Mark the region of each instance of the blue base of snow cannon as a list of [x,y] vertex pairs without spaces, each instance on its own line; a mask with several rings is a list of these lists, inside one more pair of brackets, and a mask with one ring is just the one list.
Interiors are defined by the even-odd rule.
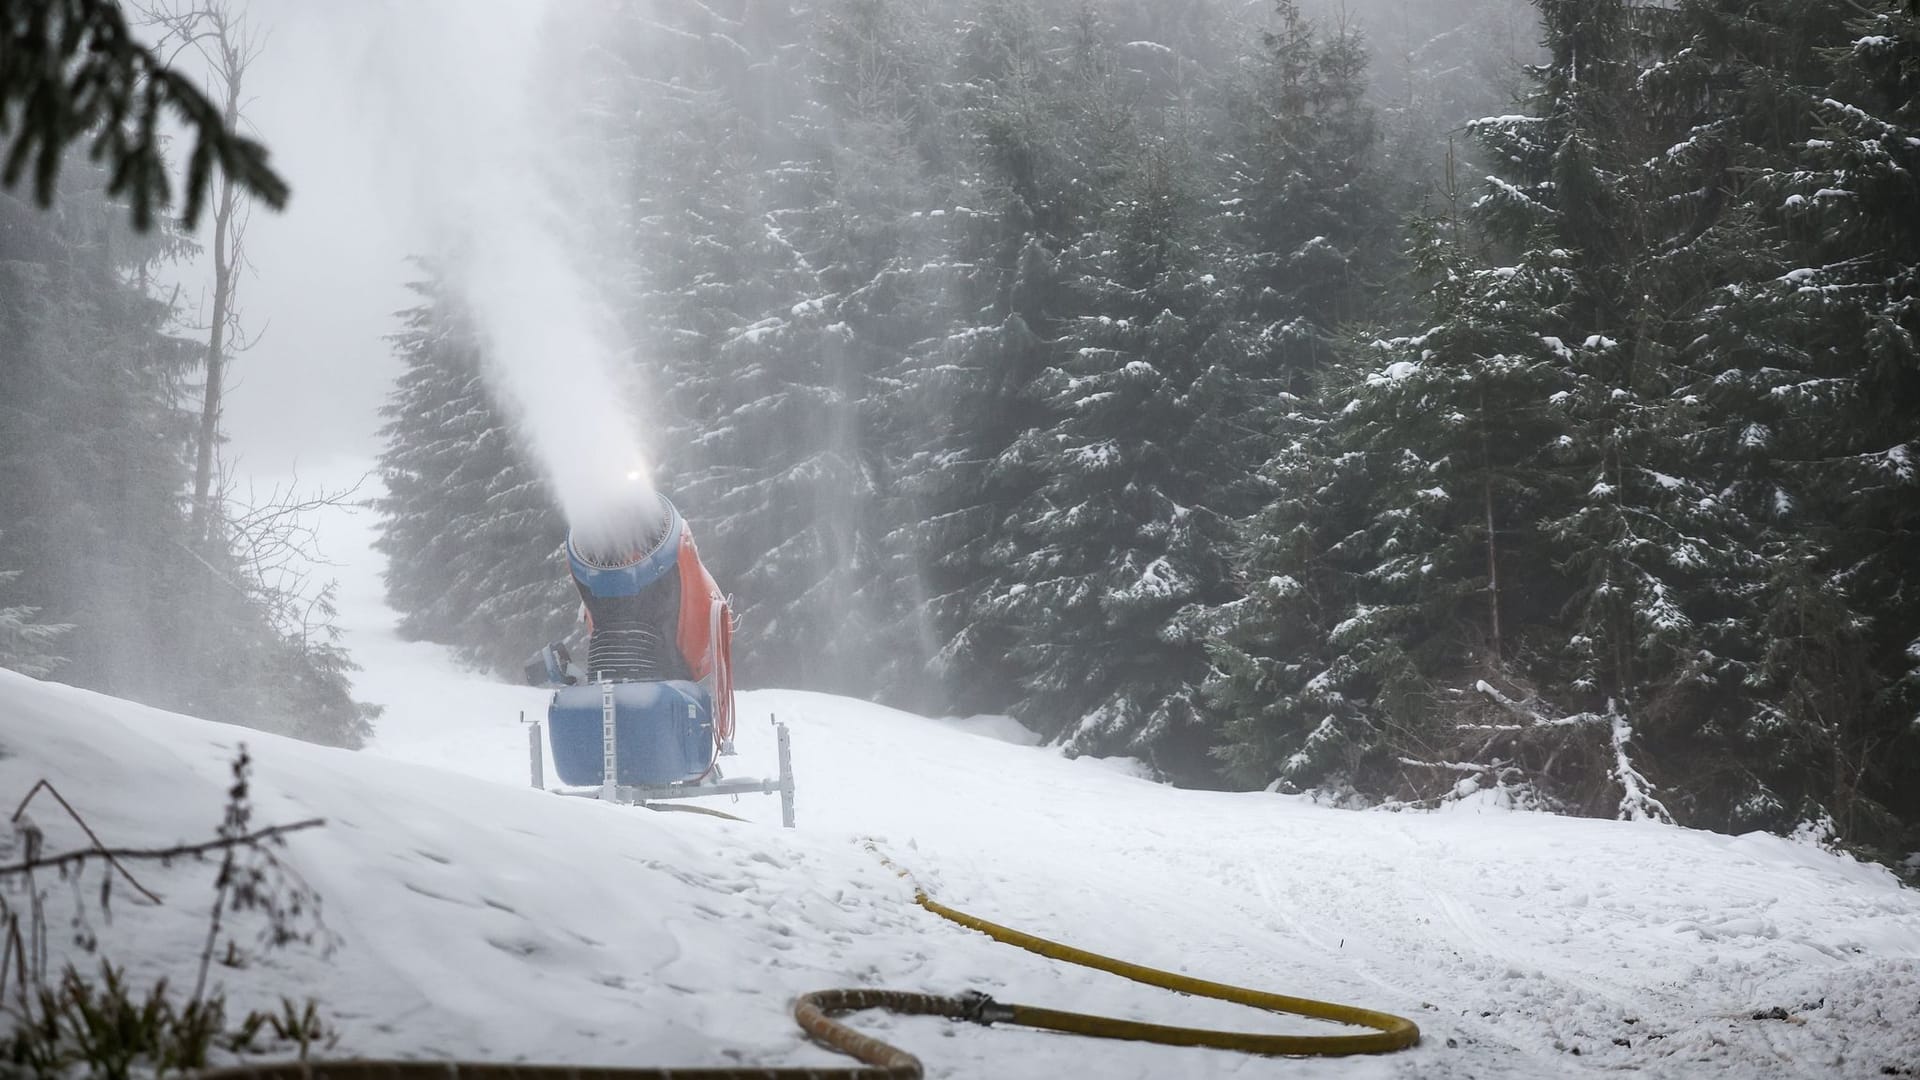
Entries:
[[[711,703],[707,691],[697,683],[685,681],[613,683],[617,756],[617,784],[635,786],[663,785],[696,779],[711,768],[714,752]],[[548,724],[554,771],[563,784],[575,786],[603,785],[603,702],[601,685],[583,684],[557,689],[549,709]]]

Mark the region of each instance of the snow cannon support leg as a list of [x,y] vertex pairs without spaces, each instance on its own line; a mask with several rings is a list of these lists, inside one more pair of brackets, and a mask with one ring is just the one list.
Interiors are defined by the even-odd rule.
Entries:
[[788,726],[775,721],[778,755],[779,783],[782,811],[782,822],[784,827],[793,828],[795,824],[795,787],[791,761],[791,742]]
[[[536,720],[529,725],[529,749],[530,781],[532,788],[544,788],[543,723]],[[524,712],[522,716],[524,722]]]
[[613,685],[603,673],[601,678],[602,698],[603,781],[600,798],[608,802],[618,801],[617,780],[617,727]]

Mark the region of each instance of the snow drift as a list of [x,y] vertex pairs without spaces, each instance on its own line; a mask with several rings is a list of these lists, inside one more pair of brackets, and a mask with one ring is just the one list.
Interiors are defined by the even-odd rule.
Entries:
[[[51,778],[111,843],[154,844],[206,837],[219,820],[232,752],[244,740],[256,757],[256,822],[325,816],[327,827],[291,838],[287,857],[322,895],[337,950],[280,949],[249,968],[220,972],[237,1005],[283,994],[318,997],[343,1031],[346,1054],[610,1063],[828,1063],[785,1016],[795,993],[843,984],[989,993],[1005,999],[1170,1022],[1314,1032],[1326,1026],[1168,995],[1018,952],[927,916],[855,840],[872,835],[948,903],[1031,931],[1175,971],[1399,1012],[1423,1025],[1422,1046],[1388,1058],[1288,1062],[1289,1076],[1536,1076],[1637,1068],[1659,1075],[1867,1075],[1920,1065],[1920,900],[1883,870],[1769,836],[1728,837],[1650,824],[1565,819],[1470,807],[1438,815],[1339,812],[1277,795],[1185,792],[963,727],[825,695],[772,691],[743,694],[740,775],[771,768],[765,717],[774,712],[794,728],[801,829],[777,829],[778,800],[746,798],[723,808],[757,820],[743,824],[570,800],[526,786],[525,691],[473,681],[463,696],[390,694],[380,744],[361,754],[315,747],[0,672],[0,791]],[[865,1015],[855,1023],[922,1056],[937,1076],[1232,1075],[1254,1066],[1232,1054],[1089,1041]],[[168,899],[162,907],[118,901],[103,944],[140,977],[190,975],[204,931],[211,867],[182,864],[149,879]],[[46,816],[55,845],[78,842]],[[1754,1019],[1778,1005],[1790,1019]]]

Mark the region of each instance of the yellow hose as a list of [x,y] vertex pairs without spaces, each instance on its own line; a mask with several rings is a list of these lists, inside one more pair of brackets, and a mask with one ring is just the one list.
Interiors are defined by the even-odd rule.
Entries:
[[[913,887],[915,902],[931,913],[1009,944],[1050,958],[1111,973],[1139,983],[1268,1010],[1376,1029],[1369,1034],[1324,1036],[1260,1034],[1177,1027],[997,1002],[976,993],[954,997],[869,988],[823,990],[801,995],[794,1004],[793,1017],[809,1037],[862,1063],[842,1068],[728,1066],[700,1068],[645,1066],[582,1067],[565,1065],[479,1063],[451,1061],[300,1061],[251,1064],[199,1071],[199,1080],[776,1080],[922,1080],[925,1071],[917,1057],[841,1023],[835,1014],[875,1009],[985,1023],[1001,1022],[1086,1036],[1212,1048],[1264,1055],[1337,1056],[1384,1053],[1411,1047],[1420,1040],[1417,1026],[1404,1018],[1351,1006],[1275,994],[1194,978],[1104,956],[995,924],[937,902],[869,839],[866,848]],[[690,811],[730,817],[723,812],[685,806]]]
[[952,908],[932,899],[905,870],[894,863],[870,840],[866,848],[913,887],[916,904],[942,918],[983,933],[996,940],[1056,960],[1107,972],[1142,984],[1267,1010],[1375,1029],[1372,1033],[1351,1035],[1275,1035],[1167,1026],[1014,1004],[1003,1005],[990,1017],[1010,1023],[1095,1037],[1217,1048],[1264,1055],[1339,1056],[1387,1053],[1411,1047],[1419,1041],[1418,1027],[1410,1020],[1386,1013],[1341,1004],[1266,992],[1195,978],[1109,957],[1002,926]]

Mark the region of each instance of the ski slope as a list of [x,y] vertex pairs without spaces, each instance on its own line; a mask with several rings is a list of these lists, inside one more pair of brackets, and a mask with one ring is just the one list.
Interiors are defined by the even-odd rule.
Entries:
[[[1127,762],[1064,759],[1006,719],[936,720],[821,694],[768,690],[742,695],[741,756],[727,762],[731,776],[772,773],[771,715],[792,727],[799,828],[780,830],[775,796],[714,800],[749,823],[604,805],[532,789],[522,711],[539,716],[545,695],[463,674],[436,649],[395,640],[372,582],[348,580],[341,596],[365,696],[388,706],[373,747],[358,753],[316,747],[0,672],[0,794],[50,778],[110,843],[161,844],[207,837],[220,819],[233,749],[245,741],[256,759],[255,823],[324,816],[327,826],[291,838],[286,857],[321,895],[336,949],[285,948],[221,976],[237,1004],[288,994],[319,997],[343,1033],[341,1054],[600,1064],[826,1064],[844,1060],[805,1042],[787,1015],[796,993],[841,985],[990,993],[1000,999],[1174,1023],[1304,1032],[1341,1029],[1161,992],[1024,953],[929,916],[862,845],[869,837],[949,905],[1038,934],[1172,971],[1400,1013],[1422,1025],[1423,1044],[1391,1057],[1283,1061],[865,1014],[854,1021],[952,1077],[1544,1077],[1639,1071],[1658,1077],[1872,1076],[1920,1074],[1920,897],[1880,869],[1773,836],[1731,837],[1650,824],[1565,819],[1470,805],[1439,814],[1337,812],[1294,797],[1180,791],[1143,780]],[[138,975],[190,980],[205,930],[212,867],[186,864],[142,874],[168,901],[157,908],[119,892],[104,946]],[[43,808],[36,816],[58,848],[81,838]],[[1778,1005],[1787,1019],[1753,1019]]]

